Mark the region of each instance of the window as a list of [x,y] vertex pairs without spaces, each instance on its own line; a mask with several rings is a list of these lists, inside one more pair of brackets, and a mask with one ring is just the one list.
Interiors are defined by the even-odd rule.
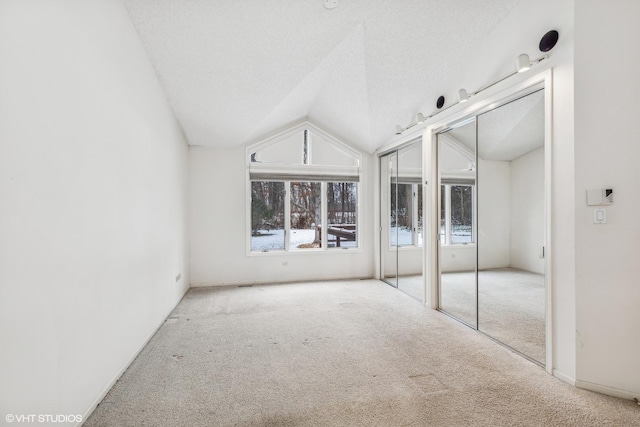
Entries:
[[283,182],[275,182],[261,181],[259,182],[251,182],[251,251],[285,250],[285,216],[284,212],[285,190]]
[[248,244],[250,252],[256,253],[278,251],[303,252],[358,248],[358,234],[360,163],[361,157],[359,153],[309,123],[305,122],[281,134],[247,148],[247,163],[250,191],[249,218],[251,232]]
[[[293,251],[311,249],[334,248],[357,248],[357,183],[351,182],[273,181],[252,181],[251,186],[252,191],[251,208],[251,251],[264,252],[283,250]],[[284,212],[287,204],[288,213]],[[323,218],[322,212],[327,212]],[[323,231],[323,224],[327,225]]]
[[350,248],[357,247],[356,230],[357,232],[357,183],[351,182],[329,182],[327,185],[327,243],[328,247],[337,247]]
[[320,234],[321,230],[321,182],[290,182],[290,219],[289,248],[303,249],[318,248],[321,246],[321,238]]
[[447,184],[441,186],[441,197],[440,204],[441,208],[440,217],[440,237],[442,243],[448,245],[474,243],[474,233],[473,226],[474,208],[473,204],[475,187],[471,185],[459,185]]

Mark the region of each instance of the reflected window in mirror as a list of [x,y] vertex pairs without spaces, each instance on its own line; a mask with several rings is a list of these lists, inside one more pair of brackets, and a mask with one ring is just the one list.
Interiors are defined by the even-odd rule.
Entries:
[[473,230],[474,218],[473,205],[475,186],[471,185],[460,185],[446,184],[441,186],[441,197],[440,236],[441,243],[445,245],[468,244],[474,243],[474,234]]
[[391,246],[422,246],[423,232],[422,191],[422,185],[414,183],[391,183],[390,190],[391,208],[390,217],[390,237],[389,241]]

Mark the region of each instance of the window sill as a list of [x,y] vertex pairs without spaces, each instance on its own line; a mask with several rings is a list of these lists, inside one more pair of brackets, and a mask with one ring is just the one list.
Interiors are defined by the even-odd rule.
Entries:
[[389,247],[389,251],[396,251],[396,249],[401,252],[404,251],[411,251],[422,250],[424,246],[410,245],[406,245],[402,246],[391,246]]
[[294,256],[314,254],[314,255],[335,254],[339,253],[346,254],[355,254],[363,252],[361,248],[330,248],[326,249],[305,249],[285,251],[286,250],[275,250],[263,252],[249,251],[245,254],[249,257],[254,257],[285,256],[294,255]]

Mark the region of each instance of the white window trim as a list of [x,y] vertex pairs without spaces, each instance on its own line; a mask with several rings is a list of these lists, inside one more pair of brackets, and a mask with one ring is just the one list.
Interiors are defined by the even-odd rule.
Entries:
[[[396,245],[392,245],[391,233],[389,233],[389,250],[398,250],[402,251],[421,250],[424,244],[424,233],[423,236],[423,244],[418,244],[418,215],[419,211],[418,206],[418,190],[423,184],[403,182],[401,181],[397,184],[406,184],[412,186],[412,239],[410,244],[399,246],[397,244],[397,235],[396,238]],[[423,234],[424,232],[424,217],[423,219]],[[424,213],[424,205],[423,207],[423,215]]]
[[[475,222],[477,206],[476,205],[476,186],[469,184],[441,184],[441,190],[444,186],[445,193],[445,241],[440,243],[442,246],[461,247],[471,247],[475,246],[477,239],[476,220]],[[471,232],[472,242],[464,243],[451,243],[451,185],[470,186],[472,190],[472,222],[471,226],[472,228]]]
[[[361,252],[360,212],[361,200],[361,187],[359,182],[354,183],[357,185],[356,190],[356,234],[355,247],[331,247],[327,246],[328,242],[328,198],[327,194],[328,182],[349,182],[338,179],[334,181],[318,181],[310,177],[304,181],[309,182],[320,182],[321,186],[321,219],[327,226],[323,226],[321,232],[321,239],[324,243],[321,248],[311,248],[299,249],[290,247],[291,225],[291,205],[290,201],[291,193],[291,182],[297,181],[291,181],[271,180],[274,182],[283,182],[285,189],[285,198],[284,215],[285,219],[284,230],[284,249],[277,249],[266,251],[255,251],[251,249],[251,232],[248,233],[248,238],[247,255],[251,256],[256,255],[261,256],[269,254],[318,253],[334,253],[342,251],[357,252]],[[246,225],[247,229],[251,230],[251,182],[257,181],[248,179],[248,208],[249,212],[248,221]],[[270,181],[266,179],[263,181]]]
[[[362,249],[361,229],[362,219],[361,211],[363,192],[362,178],[363,172],[361,167],[362,159],[362,154],[317,126],[305,120],[297,125],[248,146],[245,153],[246,174],[245,179],[246,184],[245,193],[246,197],[245,230],[246,240],[245,244],[247,256],[262,256],[310,254],[361,253]],[[327,227],[322,227],[322,234],[321,238],[325,246],[321,248],[295,249],[290,249],[290,181],[298,181],[321,182],[321,213],[323,222],[328,222],[327,182],[353,182],[357,183],[356,212],[356,247],[327,247]],[[285,183],[285,246],[285,250],[251,251],[251,181],[280,181]],[[338,166],[303,164],[299,165],[251,162],[251,154],[283,140],[305,129],[321,136],[325,141],[354,158],[354,166]],[[308,161],[312,160],[313,142],[308,147]]]

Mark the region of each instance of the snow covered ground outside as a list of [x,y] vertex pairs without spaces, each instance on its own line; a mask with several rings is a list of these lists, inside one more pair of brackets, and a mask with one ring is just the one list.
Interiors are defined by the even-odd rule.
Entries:
[[[251,250],[260,252],[278,250],[284,250],[285,245],[284,236],[284,230],[260,230],[260,236],[251,236]],[[290,244],[292,250],[296,248],[301,244],[313,242],[315,237],[315,229],[298,229],[296,230],[291,230],[291,234],[292,238]],[[400,246],[407,246],[412,244],[411,239],[411,230],[403,228],[390,227],[391,246],[396,246],[396,235]],[[469,243],[471,239],[469,235],[458,235],[452,234],[451,239],[453,244],[460,243]],[[341,247],[357,247],[356,242],[350,241],[341,241]],[[418,234],[418,246],[422,246],[422,234]]]
[[[452,227],[450,239],[451,239],[451,244],[465,244],[472,243],[472,232],[471,227],[465,226],[455,226]],[[445,230],[443,225],[440,231],[440,240],[444,242],[445,236]]]
[[[412,245],[412,233],[410,229],[403,227],[399,228],[395,227],[390,227],[390,240],[391,246],[396,246],[398,242],[400,246]],[[419,244],[423,243],[422,242],[422,235],[419,235]]]
[[[407,246],[412,244],[412,238],[410,229],[402,227],[398,229],[397,227],[390,227],[390,241],[392,246],[396,246],[396,241],[399,242],[399,246]],[[452,231],[451,240],[451,244],[458,244],[471,243],[470,229],[461,227],[460,228]],[[418,235],[418,240],[417,245],[422,247],[423,240],[423,236],[420,232]]]
[[[251,251],[258,251],[284,250],[285,245],[284,234],[284,230],[280,229],[281,230],[272,230],[268,231],[259,229],[260,235],[251,237]],[[295,248],[301,244],[314,242],[315,236],[315,229],[305,229],[303,230],[291,230],[291,237],[290,247]]]
[[[251,236],[251,250],[259,252],[277,250],[284,250],[285,245],[284,234],[284,230],[259,230],[260,236]],[[292,250],[296,248],[301,244],[314,242],[315,237],[315,229],[295,229],[291,231],[291,236],[290,247]],[[357,247],[356,242],[350,241],[341,241],[341,247]]]

